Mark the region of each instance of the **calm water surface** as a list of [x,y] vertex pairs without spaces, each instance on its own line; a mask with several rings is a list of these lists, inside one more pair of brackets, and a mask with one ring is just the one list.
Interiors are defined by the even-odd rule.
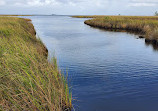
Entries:
[[71,84],[74,99],[73,104],[76,111],[158,111],[158,52],[154,50],[152,46],[145,44],[144,39],[137,39],[138,37],[134,35],[126,33],[120,32],[113,32],[105,31],[98,29],[92,28],[88,26],[83,23],[85,19],[67,17],[67,16],[35,16],[30,18],[32,19],[38,34],[47,47],[49,51],[49,55],[51,56],[55,53],[57,57],[60,68],[63,71],[68,71],[69,75],[69,80]]

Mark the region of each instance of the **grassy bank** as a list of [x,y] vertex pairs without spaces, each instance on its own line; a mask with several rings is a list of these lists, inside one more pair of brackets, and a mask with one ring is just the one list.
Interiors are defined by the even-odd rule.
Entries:
[[[86,19],[85,24],[95,27],[106,29],[115,30],[125,30],[131,32],[136,32],[143,36],[146,40],[147,41],[158,42],[158,17],[156,16],[78,16],[80,18],[93,18],[95,19],[87,20]],[[76,17],[78,17],[77,16],[73,16]]]
[[35,35],[36,33],[32,24],[29,19],[16,18],[12,17],[0,17],[0,110],[33,110],[31,111],[38,110],[59,111],[64,110],[68,110],[71,106],[71,95],[69,92],[67,81],[63,76],[58,69],[57,63],[55,58],[52,59],[52,63],[47,62],[47,50],[41,41],[37,39]]

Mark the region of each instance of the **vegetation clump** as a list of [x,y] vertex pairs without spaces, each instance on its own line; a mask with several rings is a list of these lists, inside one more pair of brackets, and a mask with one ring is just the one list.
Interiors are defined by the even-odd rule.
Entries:
[[51,63],[47,61],[47,49],[39,39],[37,39],[35,35],[36,33],[32,24],[29,19],[25,19],[12,17],[0,17],[0,110],[8,110],[13,111],[11,110],[19,111],[26,110],[35,111],[42,110],[53,111],[70,110],[72,106],[71,105],[71,94],[69,93],[69,89],[67,81],[64,77],[60,72],[58,68],[57,63],[54,57]]

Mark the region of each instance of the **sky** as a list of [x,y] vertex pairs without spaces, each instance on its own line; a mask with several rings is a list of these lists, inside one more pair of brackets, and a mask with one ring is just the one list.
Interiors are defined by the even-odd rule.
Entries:
[[0,14],[51,14],[70,15],[119,15],[117,14],[126,15],[154,15],[155,12],[158,11],[158,0],[0,0]]

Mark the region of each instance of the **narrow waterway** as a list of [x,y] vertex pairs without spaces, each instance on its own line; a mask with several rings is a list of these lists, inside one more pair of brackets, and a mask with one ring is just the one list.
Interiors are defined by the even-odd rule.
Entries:
[[28,18],[31,18],[39,36],[47,47],[49,51],[49,57],[56,55],[60,69],[65,73],[67,71],[69,75],[69,83],[71,83],[73,96],[73,105],[76,111],[158,111],[158,53],[156,47],[153,48],[151,45],[145,43],[143,39],[136,39],[139,37],[135,35],[122,32],[111,32],[93,28],[88,26],[83,23],[85,19],[77,18],[73,18],[66,16],[34,16]]

